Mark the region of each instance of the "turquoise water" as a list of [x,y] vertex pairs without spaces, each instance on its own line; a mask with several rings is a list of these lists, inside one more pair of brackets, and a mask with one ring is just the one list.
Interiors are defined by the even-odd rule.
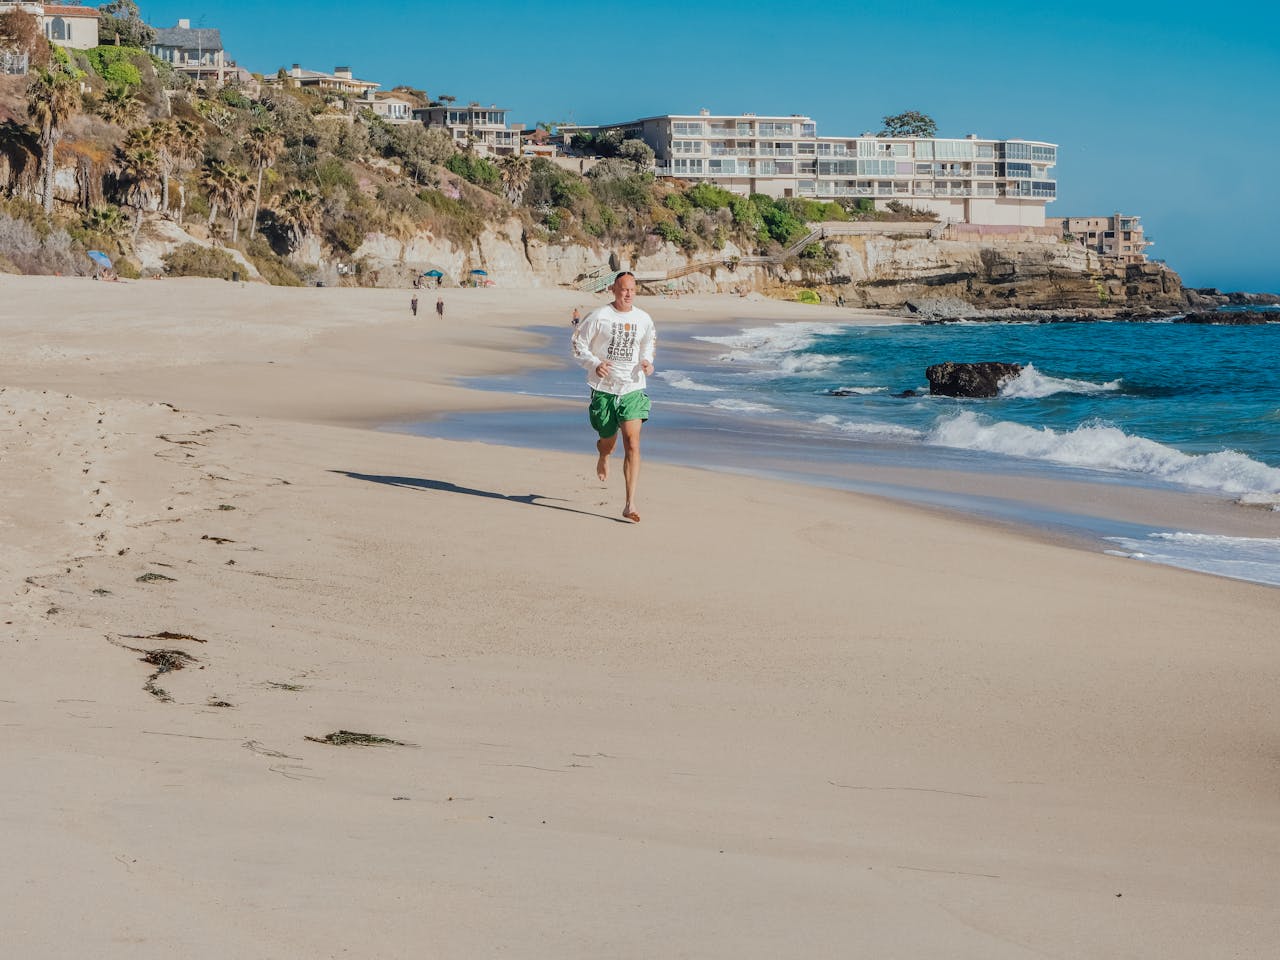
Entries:
[[[761,418],[810,422],[848,437],[972,451],[1213,491],[1260,504],[1280,500],[1280,324],[1240,327],[1163,323],[954,324],[853,327],[813,324],[754,328],[728,336],[702,338],[720,350],[709,361],[661,372],[674,402],[702,404]],[[1023,364],[1027,368],[994,399],[968,400],[927,396],[926,367],[945,361],[1002,361]],[[923,396],[902,397],[910,389]]]

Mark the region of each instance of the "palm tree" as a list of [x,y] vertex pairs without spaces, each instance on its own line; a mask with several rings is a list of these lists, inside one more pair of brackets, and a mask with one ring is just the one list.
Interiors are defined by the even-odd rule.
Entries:
[[46,215],[52,212],[55,167],[54,158],[55,147],[61,136],[61,127],[74,113],[80,104],[81,96],[78,82],[63,70],[37,70],[28,88],[28,114],[40,129],[39,141],[42,153],[42,206]]
[[219,209],[229,205],[234,188],[232,184],[233,175],[231,169],[227,165],[216,161],[209,164],[202,172],[201,179],[209,198],[210,210],[208,224],[211,229],[217,220]]
[[253,179],[248,172],[238,168],[228,168],[227,192],[226,197],[228,212],[233,224],[232,239],[233,244],[237,242],[239,223],[244,214],[248,211],[253,194]]
[[253,214],[250,237],[255,237],[261,197],[262,182],[264,170],[271,165],[283,149],[284,143],[282,135],[266,126],[259,126],[252,131],[246,149],[250,158],[257,165],[257,181],[254,195]]
[[532,159],[526,156],[513,154],[504,158],[501,163],[501,176],[503,185],[508,197],[513,204],[518,204],[529,184],[532,172]]
[[295,188],[284,193],[277,202],[275,210],[279,219],[289,225],[295,249],[300,245],[306,234],[316,229],[320,221],[320,205],[318,196],[302,188]]
[[149,127],[152,143],[160,159],[161,191],[160,209],[163,214],[167,215],[169,210],[170,180],[176,165],[176,151],[179,135],[177,122],[171,119],[161,119],[153,122]]
[[179,197],[179,209],[178,222],[183,224],[186,202],[186,175],[196,168],[203,157],[204,131],[201,125],[186,119],[177,121],[177,131],[171,149],[175,164]]
[[126,126],[139,117],[142,109],[142,101],[132,94],[128,86],[124,84],[116,84],[109,87],[103,94],[97,106],[97,113],[108,122]]
[[162,161],[154,143],[154,136],[149,128],[139,128],[131,133],[122,146],[117,149],[116,161],[120,176],[126,185],[125,200],[135,208],[134,234],[135,242],[140,228],[144,210],[154,202],[157,188],[160,182]]

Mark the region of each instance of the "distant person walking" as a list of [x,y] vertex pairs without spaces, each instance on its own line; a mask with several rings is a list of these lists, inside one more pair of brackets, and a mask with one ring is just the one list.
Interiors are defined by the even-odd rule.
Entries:
[[412,296],[410,304],[413,317],[416,317],[418,313],[419,300],[416,294]]
[[608,478],[610,456],[614,450],[618,433],[622,434],[624,450],[625,503],[622,514],[630,522],[640,522],[636,499],[640,462],[640,432],[650,413],[650,400],[646,392],[646,376],[653,374],[656,345],[656,332],[651,316],[633,305],[636,283],[633,273],[621,272],[610,287],[614,301],[591,312],[574,330],[571,340],[571,352],[574,360],[586,369],[590,388],[589,421],[600,437],[597,442],[597,475],[602,482]]
[[443,298],[439,296],[436,303],[436,312],[439,318],[443,318],[445,310]]
[[572,314],[572,320],[571,318],[572,325],[576,326],[580,323],[581,317],[580,309],[578,307],[574,307]]

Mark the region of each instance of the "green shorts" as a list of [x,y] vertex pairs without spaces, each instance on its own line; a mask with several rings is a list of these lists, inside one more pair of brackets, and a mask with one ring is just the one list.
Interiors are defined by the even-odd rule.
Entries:
[[589,406],[589,418],[591,425],[603,439],[616,435],[620,422],[636,420],[647,421],[650,411],[650,399],[643,390],[637,390],[620,396],[599,391],[592,390]]

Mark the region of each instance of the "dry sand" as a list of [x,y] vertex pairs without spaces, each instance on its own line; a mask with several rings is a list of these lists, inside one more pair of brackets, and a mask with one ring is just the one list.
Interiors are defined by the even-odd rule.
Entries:
[[[447,320],[408,317],[408,291],[282,290],[204,280],[131,283],[0,277],[0,593],[6,602],[1,648],[0,954],[17,958],[609,957],[1271,958],[1280,950],[1277,590],[1098,555],[866,497],[647,463],[640,526],[620,523],[620,468],[607,490],[594,478],[587,430],[582,457],[422,438],[366,430],[367,422],[502,401],[453,386],[453,376],[548,362],[520,352],[538,341],[520,328],[564,321],[583,297],[564,292],[447,291]],[[659,320],[727,320],[738,301],[641,301]],[[407,746],[334,746],[310,740],[340,730],[368,732]],[[186,668],[164,673],[139,659],[149,650],[181,650]],[[752,304],[755,317],[813,319],[814,308]]]

